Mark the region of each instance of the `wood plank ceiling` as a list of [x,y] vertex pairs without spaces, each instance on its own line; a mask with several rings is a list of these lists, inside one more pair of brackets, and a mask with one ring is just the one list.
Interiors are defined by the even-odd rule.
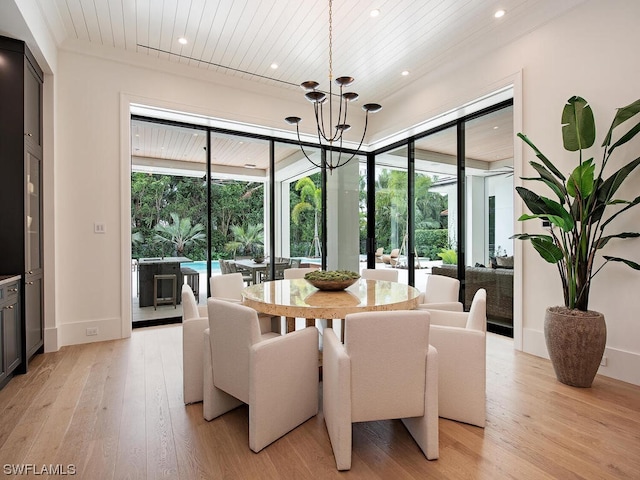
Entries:
[[[328,0],[36,0],[61,48],[96,47],[96,53],[109,49],[156,57],[170,64],[177,64],[251,80],[259,90],[262,84],[281,86],[298,94],[297,85],[308,79],[326,80],[328,71]],[[336,76],[347,74],[356,78],[355,88],[363,102],[382,103],[405,86],[457,59],[477,56],[509,43],[585,0],[446,0],[335,0],[333,7],[333,69]],[[190,148],[197,157],[202,152],[194,146],[192,132],[176,132],[175,136],[185,134],[185,138],[171,142],[185,147],[173,156],[183,159]],[[494,12],[503,7],[507,14],[499,19],[494,18]],[[187,39],[187,45],[178,44],[179,36]],[[373,10],[379,10],[379,16],[370,16]]]

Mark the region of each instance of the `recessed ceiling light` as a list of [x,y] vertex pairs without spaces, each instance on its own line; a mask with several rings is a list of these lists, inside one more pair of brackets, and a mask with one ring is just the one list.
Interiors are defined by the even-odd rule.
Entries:
[[499,126],[494,126],[493,129],[495,130],[499,129]]
[[371,11],[370,14],[371,17],[376,17],[380,15],[380,11],[379,9],[375,9]]
[[278,68],[278,64],[277,63],[273,63],[270,65],[271,69],[275,69],[274,70]]
[[401,74],[403,76],[407,76],[409,75],[409,71],[405,70],[406,71],[402,71]]
[[188,40],[184,37],[179,37],[178,39],[178,43],[180,43],[182,45],[186,45],[188,42]]
[[504,16],[506,12],[505,10],[501,9],[499,10],[498,10],[494,13],[494,17],[496,18],[500,18]]

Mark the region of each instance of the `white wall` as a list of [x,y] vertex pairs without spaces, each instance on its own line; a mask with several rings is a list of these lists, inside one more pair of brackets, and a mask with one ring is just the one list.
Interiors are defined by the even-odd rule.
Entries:
[[[234,120],[249,119],[250,123],[274,124],[299,105],[278,99],[278,106],[264,100],[265,89],[260,95],[241,89],[243,83],[235,81],[237,88],[159,72],[131,65],[102,60],[91,56],[61,51],[59,55],[57,85],[55,182],[56,196],[56,299],[60,345],[89,341],[85,333],[87,327],[99,327],[99,335],[90,340],[102,340],[126,336],[128,331],[126,327],[129,298],[127,280],[129,276],[121,274],[125,264],[120,260],[129,254],[122,239],[128,235],[129,214],[128,181],[128,102],[137,102]],[[106,235],[93,234],[93,222],[106,223]]]
[[[122,225],[126,225],[127,200],[123,180],[129,175],[121,170],[122,144],[127,130],[121,106],[129,99],[234,120],[276,126],[282,117],[305,108],[303,103],[292,102],[275,93],[278,102],[268,102],[269,95],[257,96],[243,89],[243,83],[235,81],[236,87],[220,79],[219,85],[141,67],[104,61],[78,54],[60,52],[58,60],[55,137],[56,147],[55,168],[56,306],[61,345],[85,341],[85,326],[100,326],[99,340],[124,335],[122,309],[125,275],[121,274],[123,256]],[[410,127],[413,123],[471,100],[521,78],[523,84],[515,90],[515,128],[520,128],[567,171],[575,163],[562,152],[559,118],[563,102],[576,93],[590,100],[599,120],[600,139],[615,107],[626,105],[637,98],[640,60],[635,51],[637,41],[627,32],[634,32],[640,13],[640,2],[633,0],[591,1],[498,52],[466,65],[451,64],[447,72],[416,83],[399,93],[398,106],[385,109],[385,117],[393,120],[394,129]],[[608,367],[601,369],[604,374],[640,384],[640,323],[634,317],[640,306],[640,299],[635,293],[640,282],[639,274],[616,265],[604,270],[594,281],[591,307],[606,313],[609,333],[607,345]],[[516,344],[529,353],[547,355],[542,336],[544,307],[563,302],[555,268],[543,262],[529,246],[516,246],[516,283],[520,282],[523,295],[516,305],[516,322],[522,322],[522,328],[516,327]],[[608,252],[638,260],[638,243],[631,240],[613,245]],[[534,157],[518,143],[515,154],[515,178],[534,174],[528,166],[522,167],[522,153],[527,161]],[[640,209],[618,222],[621,229],[636,230],[640,222]],[[373,138],[382,138],[390,133],[379,117],[373,125]],[[639,172],[621,194],[631,198],[640,182]],[[107,234],[93,235],[93,221],[106,222]],[[514,215],[523,207],[517,202]],[[631,153],[620,156],[630,160]]]
[[[635,0],[620,0],[604,1],[592,0],[494,54],[481,58],[477,62],[459,66],[452,63],[446,74],[434,73],[430,80],[420,82],[400,92],[402,99],[395,107],[385,109],[385,114],[395,119],[404,118],[408,122],[401,127],[408,128],[420,118],[420,113],[443,112],[521,78],[521,89],[516,85],[514,112],[517,131],[524,131],[563,171],[571,171],[577,159],[563,150],[560,125],[561,108],[570,96],[579,95],[587,99],[596,112],[599,146],[617,107],[625,106],[638,98],[637,80],[640,76],[640,58],[637,54],[635,31],[640,12],[640,3]],[[608,331],[607,351],[608,365],[599,370],[604,374],[640,385],[640,323],[634,317],[640,306],[640,296],[631,294],[640,284],[640,274],[621,265],[608,265],[593,281],[590,308],[604,312],[607,319]],[[563,303],[562,293],[556,268],[542,260],[529,244],[514,243],[517,258],[516,273],[516,294],[521,291],[521,299],[516,301],[516,344],[528,352],[547,357],[543,337],[544,310],[546,306]],[[521,176],[533,176],[536,172],[526,163],[536,157],[516,139],[514,164],[516,186]],[[606,253],[640,261],[640,244],[636,239],[613,243]],[[637,231],[640,224],[640,209],[636,209],[616,223],[620,231]],[[640,178],[639,170],[630,177],[627,185],[619,193],[621,198],[633,199],[637,194]],[[636,157],[640,141],[624,147],[614,162],[618,167]],[[514,206],[514,219],[522,210],[522,204],[518,198]],[[382,139],[392,132],[382,129],[375,135]],[[523,224],[514,221],[515,232],[522,231]],[[527,230],[535,231],[535,225],[525,224]],[[600,150],[594,149],[598,159]]]
[[[514,198],[513,194],[514,190],[513,180],[514,176],[501,175],[486,178],[487,190],[487,206],[489,196],[495,196],[495,245],[496,249],[500,246],[503,254],[510,256],[514,254],[513,243],[515,241],[509,238],[514,234],[513,227],[514,211],[513,204]],[[488,228],[488,217],[487,219],[487,230]]]

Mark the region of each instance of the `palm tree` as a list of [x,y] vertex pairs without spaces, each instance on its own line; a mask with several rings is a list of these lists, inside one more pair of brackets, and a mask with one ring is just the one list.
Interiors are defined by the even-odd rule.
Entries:
[[253,250],[257,247],[262,248],[264,239],[263,230],[263,225],[259,225],[249,224],[246,229],[242,226],[238,225],[232,225],[230,228],[235,240],[225,244],[225,249],[230,252],[234,252],[234,257],[237,250],[240,249],[245,255],[254,253]]
[[174,248],[176,256],[182,256],[184,251],[185,247],[202,242],[207,236],[202,232],[205,227],[201,224],[191,225],[191,218],[186,218],[180,219],[177,213],[171,213],[172,224],[163,221],[155,226],[156,234],[153,238],[154,243],[171,244]]
[[291,213],[292,219],[297,226],[299,223],[301,213],[307,211],[314,211],[314,236],[312,245],[309,251],[310,253],[313,248],[315,257],[320,257],[321,255],[318,230],[319,216],[322,206],[322,190],[316,186],[312,180],[308,177],[304,177],[297,182],[295,186],[296,191],[300,192],[300,202],[295,205]]

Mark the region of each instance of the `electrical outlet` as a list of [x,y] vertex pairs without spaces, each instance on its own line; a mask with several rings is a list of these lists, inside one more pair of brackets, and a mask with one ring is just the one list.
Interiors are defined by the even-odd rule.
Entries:
[[98,335],[98,328],[96,327],[89,327],[91,328],[86,328],[86,335],[89,336],[93,336]]
[[608,358],[605,356],[603,356],[600,363],[601,366],[607,366],[607,364]]

